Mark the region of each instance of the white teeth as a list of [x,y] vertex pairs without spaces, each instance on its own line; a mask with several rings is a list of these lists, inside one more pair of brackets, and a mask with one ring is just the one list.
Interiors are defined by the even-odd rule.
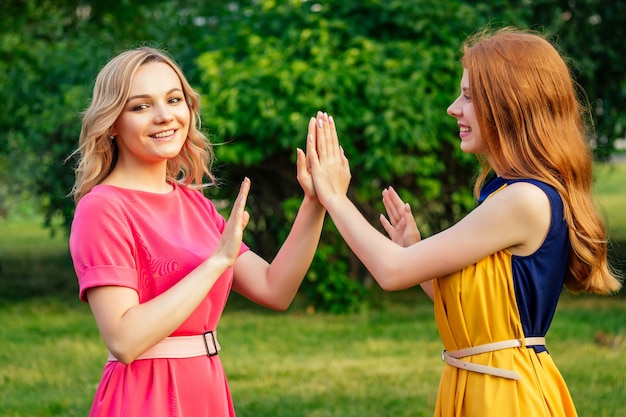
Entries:
[[470,132],[471,130],[471,128],[467,127],[460,127],[460,132]]
[[170,130],[162,132],[152,135],[156,138],[161,138],[169,136],[173,134],[174,132],[174,130]]

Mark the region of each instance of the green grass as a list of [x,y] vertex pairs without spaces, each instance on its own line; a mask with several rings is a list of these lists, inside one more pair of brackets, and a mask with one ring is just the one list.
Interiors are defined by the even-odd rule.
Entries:
[[[355,314],[337,316],[319,313],[309,314],[301,299],[286,313],[275,313],[256,306],[236,295],[232,295],[220,325],[221,357],[229,380],[238,417],[307,417],[430,416],[433,412],[439,378],[443,365],[440,356],[441,345],[434,321],[431,302],[415,289],[397,293],[372,292],[372,307]],[[0,412],[2,417],[86,416],[101,374],[106,352],[88,307],[77,299],[76,280],[67,251],[67,241],[62,235],[51,239],[36,222],[0,222]],[[564,293],[548,336],[551,353],[568,384],[580,416],[609,417],[626,416],[626,298],[622,295],[614,297],[579,296]],[[621,201],[626,201],[626,165],[610,168],[603,166],[598,168],[598,187],[600,203],[606,210],[615,259],[625,260],[626,228]]]
[[596,188],[598,195],[600,209],[604,216],[609,232],[609,236],[612,240],[620,242],[626,242],[626,212],[625,208],[626,198],[626,163],[620,164],[609,164],[601,165],[596,168]]
[[[239,417],[432,416],[439,376],[443,365],[440,359],[440,345],[429,301],[415,290],[399,294],[379,294],[386,307],[350,315],[307,314],[304,309],[281,313],[267,312],[236,298],[225,314],[220,325],[221,355],[228,377]],[[87,307],[77,302],[47,298],[17,302],[0,307],[0,339],[4,348],[0,351],[0,415],[9,417],[86,416],[105,358],[105,351]],[[626,404],[622,398],[626,388],[626,345],[615,338],[626,336],[626,304],[622,298],[579,297],[564,295],[548,338],[552,354],[568,384],[581,416],[626,416]],[[596,343],[596,335],[600,332],[610,338],[607,343]]]
[[31,220],[23,220],[8,222],[0,220],[0,304],[28,298],[44,296],[70,296],[78,291],[77,283],[72,266],[67,244],[67,240],[62,233],[58,233],[52,238],[48,231],[43,230],[41,221]]

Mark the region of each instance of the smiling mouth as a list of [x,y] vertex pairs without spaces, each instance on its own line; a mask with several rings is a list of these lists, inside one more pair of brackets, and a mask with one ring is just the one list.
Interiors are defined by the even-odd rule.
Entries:
[[174,134],[175,132],[175,130],[173,129],[165,131],[161,132],[160,132],[154,135],[150,135],[154,138],[162,138],[170,136]]
[[472,129],[468,127],[460,127],[460,132],[463,133],[467,133],[472,131]]

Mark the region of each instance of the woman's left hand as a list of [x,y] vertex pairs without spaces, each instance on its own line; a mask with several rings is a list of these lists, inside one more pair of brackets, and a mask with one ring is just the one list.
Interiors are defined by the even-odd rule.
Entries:
[[[316,193],[312,176],[310,162],[302,149],[298,148],[297,151],[297,179],[304,192],[306,197],[318,199]],[[316,123],[314,118],[309,121],[307,138],[311,135],[315,135]]]
[[388,220],[382,213],[380,216],[381,223],[391,240],[403,247],[407,247],[421,240],[421,236],[417,226],[409,204],[404,202],[393,188],[389,187],[383,191],[383,203],[387,212]]

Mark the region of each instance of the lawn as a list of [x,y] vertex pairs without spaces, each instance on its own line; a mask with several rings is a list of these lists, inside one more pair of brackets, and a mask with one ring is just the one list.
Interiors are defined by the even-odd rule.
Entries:
[[[434,322],[431,302],[416,289],[396,293],[374,292],[371,296],[376,302],[359,313],[340,316],[309,312],[299,299],[287,313],[276,313],[257,307],[235,295],[231,296],[220,326],[221,358],[227,373],[239,417],[311,417],[432,416],[440,371],[444,365],[440,358],[441,345]],[[15,417],[86,416],[105,360],[106,352],[87,306],[79,302],[76,296],[76,284],[64,236],[50,237],[35,222],[0,222],[0,344],[0,416]],[[564,292],[548,337],[550,350],[569,386],[580,416],[609,417],[626,416],[626,297],[576,296]],[[601,167],[598,171],[599,200],[607,215],[612,243],[612,257],[623,263],[626,243],[626,220],[621,202],[626,201],[626,164],[615,168]]]

